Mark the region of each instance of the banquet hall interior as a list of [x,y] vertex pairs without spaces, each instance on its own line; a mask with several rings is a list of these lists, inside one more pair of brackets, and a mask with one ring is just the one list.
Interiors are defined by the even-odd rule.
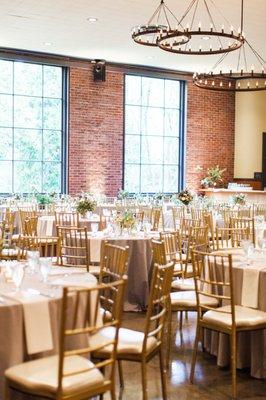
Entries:
[[228,400],[266,400],[266,190],[266,0],[0,0],[0,400],[46,399],[63,400]]

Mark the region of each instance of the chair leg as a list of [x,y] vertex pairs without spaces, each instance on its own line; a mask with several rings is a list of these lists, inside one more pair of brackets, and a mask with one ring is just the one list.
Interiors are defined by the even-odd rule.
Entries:
[[113,385],[110,391],[111,400],[116,400],[116,398],[115,385]]
[[186,320],[188,320],[188,312],[186,310],[185,315]]
[[119,374],[120,388],[124,389],[124,380],[123,376],[122,361],[120,360],[118,360],[118,370]]
[[182,331],[183,323],[183,311],[180,311],[180,316],[179,325],[180,331]]
[[164,362],[164,359],[163,355],[162,346],[160,346],[159,355],[160,368],[161,380],[162,390],[163,400],[167,400],[167,389],[166,378],[166,374]]
[[143,400],[148,400],[147,391],[147,370],[146,361],[144,358],[141,363],[141,366],[142,382]]
[[167,341],[166,358],[166,366],[169,370],[170,366],[170,362],[172,345],[172,314],[171,307],[168,312],[168,316],[167,333]]
[[236,375],[236,359],[237,355],[236,346],[236,332],[237,331],[233,330],[231,336],[230,334],[231,352],[231,367],[232,385],[232,398],[235,399],[237,398],[237,394]]
[[200,335],[200,327],[198,322],[197,321],[196,334],[194,344],[193,354],[192,359],[191,369],[190,376],[190,382],[193,383],[194,377],[195,367],[197,355],[198,350],[198,346]]

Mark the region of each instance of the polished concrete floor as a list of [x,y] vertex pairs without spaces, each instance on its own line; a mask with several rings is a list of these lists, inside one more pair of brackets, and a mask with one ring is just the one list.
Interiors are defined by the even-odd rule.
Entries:
[[[184,322],[183,331],[183,340],[181,345],[181,340],[176,319],[173,317],[173,332],[175,332],[175,337],[173,337],[171,369],[168,375],[168,400],[226,400],[230,399],[231,387],[230,368],[217,368],[215,357],[211,356],[207,353],[199,352],[195,376],[195,382],[193,385],[189,383],[189,376],[195,328],[195,316],[190,314],[189,319]],[[117,397],[122,400],[142,400],[141,386],[140,365],[135,363],[123,362],[125,385],[123,392],[118,393],[119,389],[119,385],[117,383]],[[243,400],[247,399],[252,400],[258,400],[266,399],[266,380],[258,380],[250,377],[249,371],[238,371],[237,375],[238,383],[238,399]],[[148,394],[149,400],[162,400],[158,360],[156,356],[148,365]],[[143,326],[144,314],[132,313],[125,313],[122,326],[140,331]],[[104,397],[108,400],[108,395]]]

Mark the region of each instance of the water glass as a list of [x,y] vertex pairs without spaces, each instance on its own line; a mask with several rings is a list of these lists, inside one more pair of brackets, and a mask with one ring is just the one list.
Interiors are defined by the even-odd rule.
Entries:
[[52,268],[52,258],[48,257],[42,257],[39,259],[40,271],[41,273],[43,278],[43,282],[47,282],[47,280]]
[[98,223],[91,223],[91,229],[92,233],[97,233],[98,231]]
[[241,246],[246,256],[247,254],[248,256],[249,249],[252,244],[253,243],[249,240],[242,240],[241,242]]
[[33,274],[38,271],[37,270],[39,265],[40,254],[39,251],[27,251],[27,258],[29,269],[31,274]]
[[12,279],[16,287],[16,291],[17,293],[20,289],[24,276],[24,265],[18,264],[12,267]]

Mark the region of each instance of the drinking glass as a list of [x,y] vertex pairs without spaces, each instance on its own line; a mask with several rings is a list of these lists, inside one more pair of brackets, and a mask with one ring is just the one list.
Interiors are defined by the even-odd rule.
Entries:
[[93,234],[97,233],[98,231],[98,223],[91,223],[91,230]]
[[40,254],[39,251],[27,251],[27,259],[30,272],[30,274],[34,274],[36,272],[39,265]]
[[20,289],[24,276],[24,265],[16,264],[18,265],[13,266],[12,271],[12,279],[16,287],[16,291],[17,293]]
[[249,240],[242,240],[241,242],[241,246],[246,256],[247,254],[248,256],[249,249],[252,244],[253,243]]
[[45,282],[46,284],[49,275],[51,271],[52,265],[52,258],[48,257],[42,257],[39,259],[40,271],[41,273],[43,278],[43,282]]

